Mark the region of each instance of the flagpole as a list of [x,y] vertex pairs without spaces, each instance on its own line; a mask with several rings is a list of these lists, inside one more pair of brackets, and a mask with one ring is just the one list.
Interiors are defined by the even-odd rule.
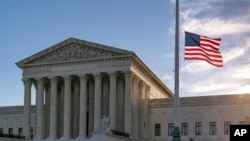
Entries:
[[174,70],[175,74],[174,93],[174,118],[174,125],[173,136],[172,141],[179,141],[181,140],[180,136],[179,121],[179,88],[179,0],[176,0],[176,12],[175,33],[175,72]]

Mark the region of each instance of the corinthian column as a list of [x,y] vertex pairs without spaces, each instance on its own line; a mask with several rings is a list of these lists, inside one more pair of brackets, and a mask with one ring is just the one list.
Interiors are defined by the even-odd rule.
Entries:
[[28,79],[23,79],[24,87],[24,127],[23,125],[24,129],[24,135],[26,140],[30,140],[30,133],[31,117],[31,81]]
[[64,95],[64,122],[63,137],[64,139],[68,139],[71,138],[71,111],[70,113],[71,109],[71,77],[69,76],[65,76],[64,79],[65,86]]
[[138,77],[134,77],[132,87],[133,85],[132,96],[132,107],[133,111],[132,109],[133,113],[132,111],[133,115],[132,113],[133,117],[133,132],[132,132],[134,137],[138,137],[138,128],[139,124],[138,117],[138,89],[139,79]]
[[101,119],[101,74],[95,74],[95,85],[94,100],[94,131],[97,131],[98,129],[99,123]]
[[36,134],[36,138],[39,139],[43,139],[44,135],[44,133],[43,129],[44,125],[43,121],[44,115],[43,109],[44,105],[44,79],[42,78],[38,78],[37,81],[37,106],[36,104],[37,109],[37,113],[36,118],[37,116]]
[[87,75],[83,75],[81,76],[80,77],[80,111],[79,128],[79,138],[85,138],[87,137],[86,133],[87,129],[87,123],[86,125],[87,119]]
[[132,131],[132,105],[131,107],[132,101],[132,81],[133,73],[131,71],[127,71],[126,73],[125,71],[125,124],[124,122],[125,127],[123,128],[125,128],[125,132],[131,135]]
[[116,81],[117,79],[116,74],[117,73],[113,72],[109,74],[110,76],[110,95],[109,99],[110,97],[109,104],[109,116],[111,121],[110,125],[110,129],[116,130],[116,106],[117,108],[116,99]]
[[50,108],[50,134],[49,134],[51,139],[56,139],[57,137],[57,79],[56,77],[52,77],[50,78],[51,86],[51,93]]

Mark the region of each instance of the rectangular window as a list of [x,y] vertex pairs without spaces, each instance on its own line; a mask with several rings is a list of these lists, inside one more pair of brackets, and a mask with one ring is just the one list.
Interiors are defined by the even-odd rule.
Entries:
[[30,134],[32,140],[33,137],[33,127],[30,128]]
[[174,124],[172,123],[168,123],[168,136],[173,136]]
[[188,123],[182,123],[181,130],[181,135],[186,136],[188,135]]
[[21,138],[23,137],[23,128],[19,128],[18,131],[18,137]]
[[155,125],[155,136],[161,136],[161,124],[157,123]]
[[12,138],[13,136],[13,128],[9,128],[9,137]]
[[0,128],[0,137],[3,137],[3,128]]
[[216,135],[216,122],[210,122],[210,135]]
[[231,122],[229,121],[225,121],[224,124],[224,135],[229,135],[230,133],[230,126]]
[[202,135],[202,122],[196,122],[195,125],[195,135]]

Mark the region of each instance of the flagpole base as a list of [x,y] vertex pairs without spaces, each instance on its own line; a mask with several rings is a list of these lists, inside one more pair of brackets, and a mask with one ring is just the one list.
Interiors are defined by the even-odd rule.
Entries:
[[181,141],[180,132],[179,127],[174,127],[173,134],[173,136],[172,141]]

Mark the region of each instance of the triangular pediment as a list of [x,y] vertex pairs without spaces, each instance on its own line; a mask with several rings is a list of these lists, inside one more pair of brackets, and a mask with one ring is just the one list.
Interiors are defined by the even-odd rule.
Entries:
[[16,63],[19,67],[26,66],[44,64],[50,64],[64,62],[83,61],[88,60],[99,59],[112,58],[122,56],[130,56],[134,54],[133,52],[108,46],[90,42],[73,38],[70,38],[66,40],[55,45],[35,54]]

